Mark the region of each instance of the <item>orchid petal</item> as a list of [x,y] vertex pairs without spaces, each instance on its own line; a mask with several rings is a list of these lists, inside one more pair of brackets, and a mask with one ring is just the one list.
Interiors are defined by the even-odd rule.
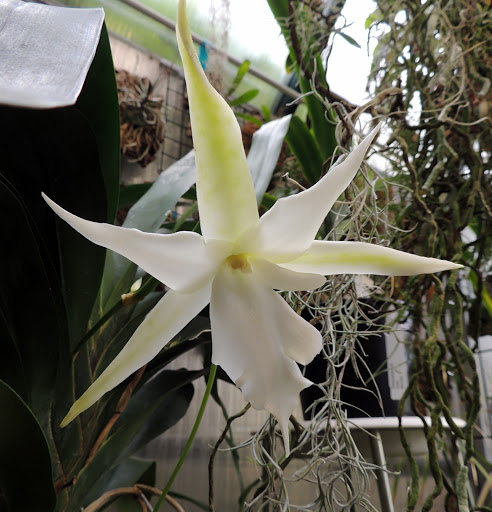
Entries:
[[322,348],[322,338],[317,329],[296,314],[279,295],[268,287],[253,273],[233,269],[225,263],[213,281],[210,311],[213,343],[212,359],[214,363],[220,365],[242,390],[244,397],[255,409],[265,409],[277,418],[288,450],[288,420],[298,403],[298,393],[312,383],[303,377],[295,361],[307,365]]
[[177,38],[186,78],[193,138],[196,155],[197,173],[197,193],[201,223],[201,230],[206,241],[213,239],[233,241],[245,230],[257,224],[259,219],[253,182],[245,156],[240,128],[232,111],[225,101],[213,88],[208,81],[198,60],[193,44],[186,14],[186,2],[181,0],[179,4],[177,30]]
[[371,143],[380,130],[380,123],[340,164],[336,165],[317,183],[308,189],[297,194],[279,199],[270,210],[263,215],[257,228],[252,230],[245,236],[244,247],[245,252],[255,252],[259,255],[263,255],[272,261],[281,262],[286,262],[299,256],[311,245],[322,222],[338,198],[354,178]]
[[71,226],[89,240],[94,243],[112,250],[131,260],[147,272],[174,290],[185,292],[197,290],[210,281],[225,253],[229,248],[229,244],[222,242],[206,244],[200,234],[189,232],[183,232],[165,235],[145,232],[134,229],[119,227],[108,224],[89,221],[78,217],[63,209],[43,194],[44,198],[50,207],[64,220]]
[[169,340],[170,340],[194,318],[209,302],[212,287],[208,284],[194,293],[184,294],[172,291],[167,292],[157,305],[153,308],[122,350],[96,380],[73,405],[60,425],[64,427],[103,396],[107,392],[111,390],[136,371],[155,357]]
[[370,274],[394,276],[405,276],[437,272],[461,268],[463,266],[444,260],[420,256],[373,244],[357,242],[314,241],[308,251],[298,258],[282,266],[288,269],[301,272],[314,272],[325,275],[340,274]]
[[306,273],[288,270],[288,269],[270,262],[264,259],[256,258],[251,261],[255,275],[267,286],[273,289],[288,291],[292,291],[313,290],[323,285],[326,280],[324,276],[314,273]]

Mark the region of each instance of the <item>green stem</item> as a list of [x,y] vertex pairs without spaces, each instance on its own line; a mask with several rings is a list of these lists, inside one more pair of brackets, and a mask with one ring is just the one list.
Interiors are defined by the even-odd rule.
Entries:
[[185,447],[181,456],[177,463],[175,468],[166,485],[153,511],[157,512],[171,488],[190,450],[201,422],[209,397],[211,393],[216,374],[217,366],[213,364],[211,366],[206,388],[198,414],[191,432]]
[[195,203],[183,213],[176,222],[174,227],[173,232],[178,232],[186,220],[190,217],[197,211],[198,211],[198,203]]

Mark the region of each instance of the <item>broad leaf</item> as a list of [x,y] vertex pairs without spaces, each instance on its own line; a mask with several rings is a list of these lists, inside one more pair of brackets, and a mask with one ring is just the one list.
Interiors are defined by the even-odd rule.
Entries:
[[[106,492],[122,487],[131,487],[136,483],[141,481],[142,477],[148,472],[155,472],[156,463],[154,461],[146,460],[135,457],[130,457],[110,471],[103,474],[86,498],[86,503],[90,503],[96,500]],[[150,485],[155,485],[153,481]],[[136,510],[141,510],[141,506],[140,508]]]
[[193,395],[193,386],[191,382],[195,377],[194,372],[183,371],[163,372],[142,387],[132,398],[129,405],[114,426],[114,432],[103,444],[92,461],[80,471],[71,499],[71,507],[77,511],[81,505],[88,505],[87,497],[98,480],[101,474],[123,461],[130,455],[149,441],[175,424],[186,412]]
[[[54,236],[54,218],[40,198],[40,192],[44,191],[74,212],[82,216],[101,221],[112,219],[116,210],[119,178],[119,114],[116,86],[107,32],[101,29],[103,14],[101,10],[78,10],[50,7],[48,11],[54,19],[46,22],[44,13],[41,17],[48,25],[43,27],[22,7],[18,12],[25,12],[25,17],[12,16],[6,26],[16,26],[19,33],[30,34],[31,24],[40,32],[36,47],[51,44],[56,47],[55,55],[63,50],[66,64],[74,67],[83,54],[88,61],[83,73],[80,69],[82,83],[76,90],[80,97],[75,105],[51,110],[33,110],[24,108],[0,107],[3,125],[9,128],[0,140],[0,168],[19,193],[46,240],[48,252],[55,258],[54,266],[59,269],[65,292],[72,340],[76,340],[84,333],[99,285],[103,266],[104,251],[83,239],[65,225],[57,224],[57,237]],[[51,76],[51,59],[26,60],[24,67],[44,77]],[[77,46],[79,31],[98,35],[89,54]],[[66,32],[74,31],[70,49],[56,46],[57,38],[67,40]],[[39,79],[30,85],[31,96],[38,97],[43,80]],[[14,81],[10,87],[13,91],[22,86]],[[9,0],[8,5],[24,4]],[[65,80],[75,80],[69,73]],[[65,82],[58,80],[62,89]],[[0,54],[1,63],[6,54]],[[51,28],[57,36],[52,37]]]
[[9,512],[23,512],[30,510],[41,512],[52,512],[56,503],[56,498],[53,486],[51,464],[49,449],[42,429],[32,412],[14,390],[2,381],[0,381],[0,408],[2,415],[0,422],[0,487],[7,501]]
[[[60,288],[56,276],[37,228],[18,193],[10,182],[0,175],[0,216],[5,220],[2,232],[3,242],[8,249],[1,254],[2,282],[0,289],[0,316],[3,320],[0,332],[0,377],[15,389],[32,408],[46,430],[50,422],[51,394],[55,385],[57,373],[57,363],[66,364],[70,367],[69,359],[63,361],[63,344],[68,347],[67,332]],[[47,221],[47,215],[40,212],[37,222],[42,225]],[[71,394],[69,386],[65,392],[65,398]],[[63,396],[59,396],[60,401],[63,402]],[[67,377],[71,376],[68,370]]]
[[105,185],[107,202],[107,219],[110,224],[114,221],[118,205],[120,169],[120,114],[116,80],[108,33],[105,25],[103,25],[100,39],[95,56],[86,78],[84,86],[75,106],[87,119],[96,138],[102,177]]

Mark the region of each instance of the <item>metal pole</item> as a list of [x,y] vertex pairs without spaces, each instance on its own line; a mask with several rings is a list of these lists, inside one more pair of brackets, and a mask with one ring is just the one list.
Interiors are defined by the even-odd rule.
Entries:
[[[153,9],[143,4],[137,0],[119,0],[122,2],[169,28],[174,31],[176,28],[176,23]],[[259,70],[250,65],[249,72],[266,83],[274,87],[281,92],[293,99],[297,99],[301,97],[301,93],[277,81],[272,79]],[[229,54],[223,50],[211,44],[214,50],[225,56],[228,60],[230,62],[237,66],[241,65],[242,61]],[[202,45],[207,40],[196,34],[192,33],[192,37],[195,42]]]
[[375,469],[377,480],[378,490],[381,503],[381,509],[385,512],[394,512],[394,508],[387,470],[387,468],[383,444],[379,430],[371,430],[370,432],[369,439],[372,453],[375,464],[381,469]]

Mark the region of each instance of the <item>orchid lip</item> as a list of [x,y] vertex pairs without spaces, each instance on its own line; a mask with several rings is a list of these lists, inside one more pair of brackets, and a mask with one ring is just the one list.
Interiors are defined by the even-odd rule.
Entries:
[[249,257],[244,253],[242,254],[235,254],[231,255],[226,259],[226,263],[231,269],[235,270],[239,270],[245,273],[251,273],[252,269],[249,261]]

